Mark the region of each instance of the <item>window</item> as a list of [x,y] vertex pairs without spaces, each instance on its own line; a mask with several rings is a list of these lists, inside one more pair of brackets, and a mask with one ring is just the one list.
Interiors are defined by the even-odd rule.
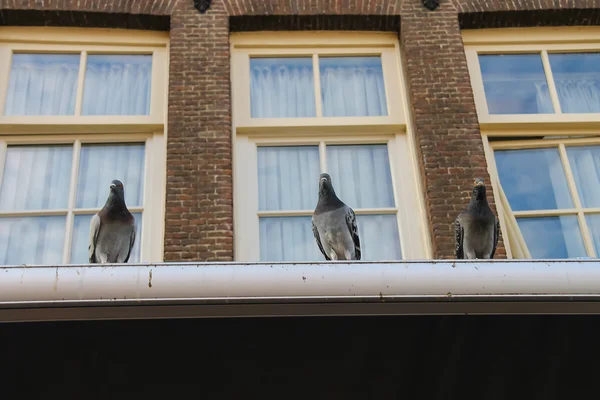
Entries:
[[136,218],[137,239],[129,262],[162,261],[162,210],[164,198],[164,114],[166,79],[166,48],[168,38],[161,33],[139,32],[99,29],[45,28],[11,28],[0,28],[0,34],[6,39],[0,43],[0,82],[6,83],[0,85],[0,264],[41,264],[88,263],[89,220],[105,204],[111,180],[118,179],[124,183],[127,206]]
[[232,34],[232,70],[235,142],[234,170],[236,242],[236,259],[250,261],[316,261],[324,259],[317,246],[312,230],[311,217],[317,203],[319,173],[330,173],[337,194],[357,215],[363,260],[393,260],[429,257],[424,221],[413,154],[405,120],[405,102],[401,80],[397,38],[390,34],[320,33],[280,33],[276,35],[261,33]]
[[463,32],[474,94],[502,228],[509,257],[518,258],[554,259],[584,257],[596,257],[600,255],[600,193],[595,193],[600,181],[600,94],[600,29],[565,28],[540,28],[496,29]]

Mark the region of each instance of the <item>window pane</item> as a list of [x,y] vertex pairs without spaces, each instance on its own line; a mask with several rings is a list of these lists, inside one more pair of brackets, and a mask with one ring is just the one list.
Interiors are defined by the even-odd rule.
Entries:
[[76,208],[86,208],[103,207],[109,194],[109,183],[116,178],[124,184],[126,204],[128,207],[141,206],[143,201],[144,175],[144,144],[119,144],[97,145],[82,145],[81,150],[78,179]]
[[518,224],[533,259],[555,259],[570,258],[587,256],[581,235],[579,224],[576,216],[557,216],[555,217],[529,218],[517,218]]
[[0,218],[0,264],[5,265],[30,264],[61,264],[62,260],[65,226],[65,216],[44,216],[42,217],[18,217]]
[[513,211],[549,209],[569,208],[573,206],[559,154],[557,148],[547,149],[519,150],[509,150],[495,151],[495,155],[500,181]]
[[398,260],[402,259],[396,215],[356,215],[359,232],[359,236],[361,243],[362,260],[382,261],[383,260]]
[[75,110],[80,54],[13,54],[5,108],[5,115],[73,115]]
[[7,150],[2,181],[0,188],[0,210],[6,211],[54,209],[62,209],[67,208],[72,164],[72,146],[9,146]]
[[549,54],[549,58],[558,95],[561,107],[563,113],[596,113],[600,112],[600,53],[570,53],[568,54]]
[[323,116],[388,116],[381,57],[376,56],[368,57],[320,57],[319,62]]
[[[88,252],[89,240],[90,222],[93,215],[75,215],[74,219],[73,232],[70,261],[71,264],[89,264],[89,259]],[[132,213],[135,219],[136,227],[136,240],[128,263],[134,263],[139,262],[140,258],[141,235],[142,221],[142,213]]]
[[600,214],[586,214],[586,219],[593,241],[597,257],[600,257]]
[[312,58],[307,57],[303,58],[250,58],[250,69],[251,114],[253,118],[302,117],[312,117],[316,116],[314,85]]
[[87,62],[83,95],[82,115],[149,115],[150,107],[152,55],[88,55]]
[[540,54],[508,54],[503,55],[479,55],[479,61],[481,69],[489,114],[528,114],[553,113],[553,108]]
[[318,199],[318,180],[320,172],[319,155],[319,150],[317,146],[297,146],[293,147],[258,147],[258,156],[259,210],[288,210],[315,209]]
[[600,207],[600,146],[587,146],[585,147],[567,147],[567,153],[576,184],[580,199],[582,203],[583,207]]
[[310,216],[305,217],[266,217],[260,218],[260,257],[261,261],[314,261],[325,260],[320,252],[312,231],[312,221]]
[[394,207],[394,199],[387,145],[337,145],[327,147],[327,163],[335,191],[339,198],[352,208],[365,208]]

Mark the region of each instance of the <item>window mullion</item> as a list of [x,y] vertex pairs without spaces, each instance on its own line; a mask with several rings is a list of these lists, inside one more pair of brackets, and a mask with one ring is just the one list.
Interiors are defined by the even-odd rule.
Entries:
[[6,98],[8,94],[8,85],[10,77],[10,68],[12,61],[12,49],[8,47],[0,47],[0,116],[4,115],[4,111]]
[[319,144],[319,149],[320,167],[321,173],[323,173],[327,172],[327,163],[326,146],[325,141],[320,141]]
[[67,217],[65,227],[65,235],[63,253],[63,263],[67,264],[70,260],[72,239],[73,225],[74,220],[73,209],[75,208],[76,194],[76,189],[78,178],[79,163],[81,146],[81,142],[78,138],[73,145],[73,154],[70,185],[69,193]]
[[82,50],[80,58],[80,62],[78,76],[77,92],[76,96],[75,111],[75,116],[80,116],[82,107],[83,95],[83,91],[87,61],[87,52]]
[[7,145],[6,141],[2,140],[0,140],[0,190],[2,189],[1,185],[3,180],[3,172],[5,163],[5,159],[7,150]]
[[313,63],[313,71],[314,83],[315,97],[316,117],[322,117],[322,106],[321,93],[320,76],[319,61],[318,54],[314,53],[312,57]]
[[562,114],[560,103],[551,67],[547,50],[542,50],[541,53],[542,62],[545,73],[548,86],[549,92],[555,112],[558,114]]

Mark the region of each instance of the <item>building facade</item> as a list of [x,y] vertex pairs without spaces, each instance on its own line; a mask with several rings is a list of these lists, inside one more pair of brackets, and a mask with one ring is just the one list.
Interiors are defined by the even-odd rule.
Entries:
[[600,248],[600,150],[597,132],[600,125],[600,46],[598,1],[490,1],[444,0],[432,12],[420,0],[268,1],[261,0],[29,1],[0,0],[0,245],[2,264],[53,264],[86,263],[89,218],[104,204],[110,180],[123,175],[128,205],[139,223],[133,262],[208,261],[293,261],[321,259],[310,229],[319,172],[330,172],[340,196],[357,211],[366,260],[454,259],[454,219],[468,203],[474,177],[485,178],[489,202],[500,218],[502,235],[495,258],[557,258],[596,257]]

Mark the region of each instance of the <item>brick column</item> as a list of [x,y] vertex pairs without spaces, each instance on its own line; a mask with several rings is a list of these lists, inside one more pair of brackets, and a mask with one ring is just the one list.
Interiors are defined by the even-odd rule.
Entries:
[[[454,219],[469,201],[474,177],[483,177],[487,182],[488,200],[494,210],[493,198],[466,61],[456,9],[450,1],[442,1],[440,7],[432,12],[423,7],[421,0],[405,0],[402,6],[400,39],[412,108],[412,119],[419,153],[420,165],[430,228],[434,258],[455,258]],[[500,242],[495,257],[505,258],[504,243]]]

